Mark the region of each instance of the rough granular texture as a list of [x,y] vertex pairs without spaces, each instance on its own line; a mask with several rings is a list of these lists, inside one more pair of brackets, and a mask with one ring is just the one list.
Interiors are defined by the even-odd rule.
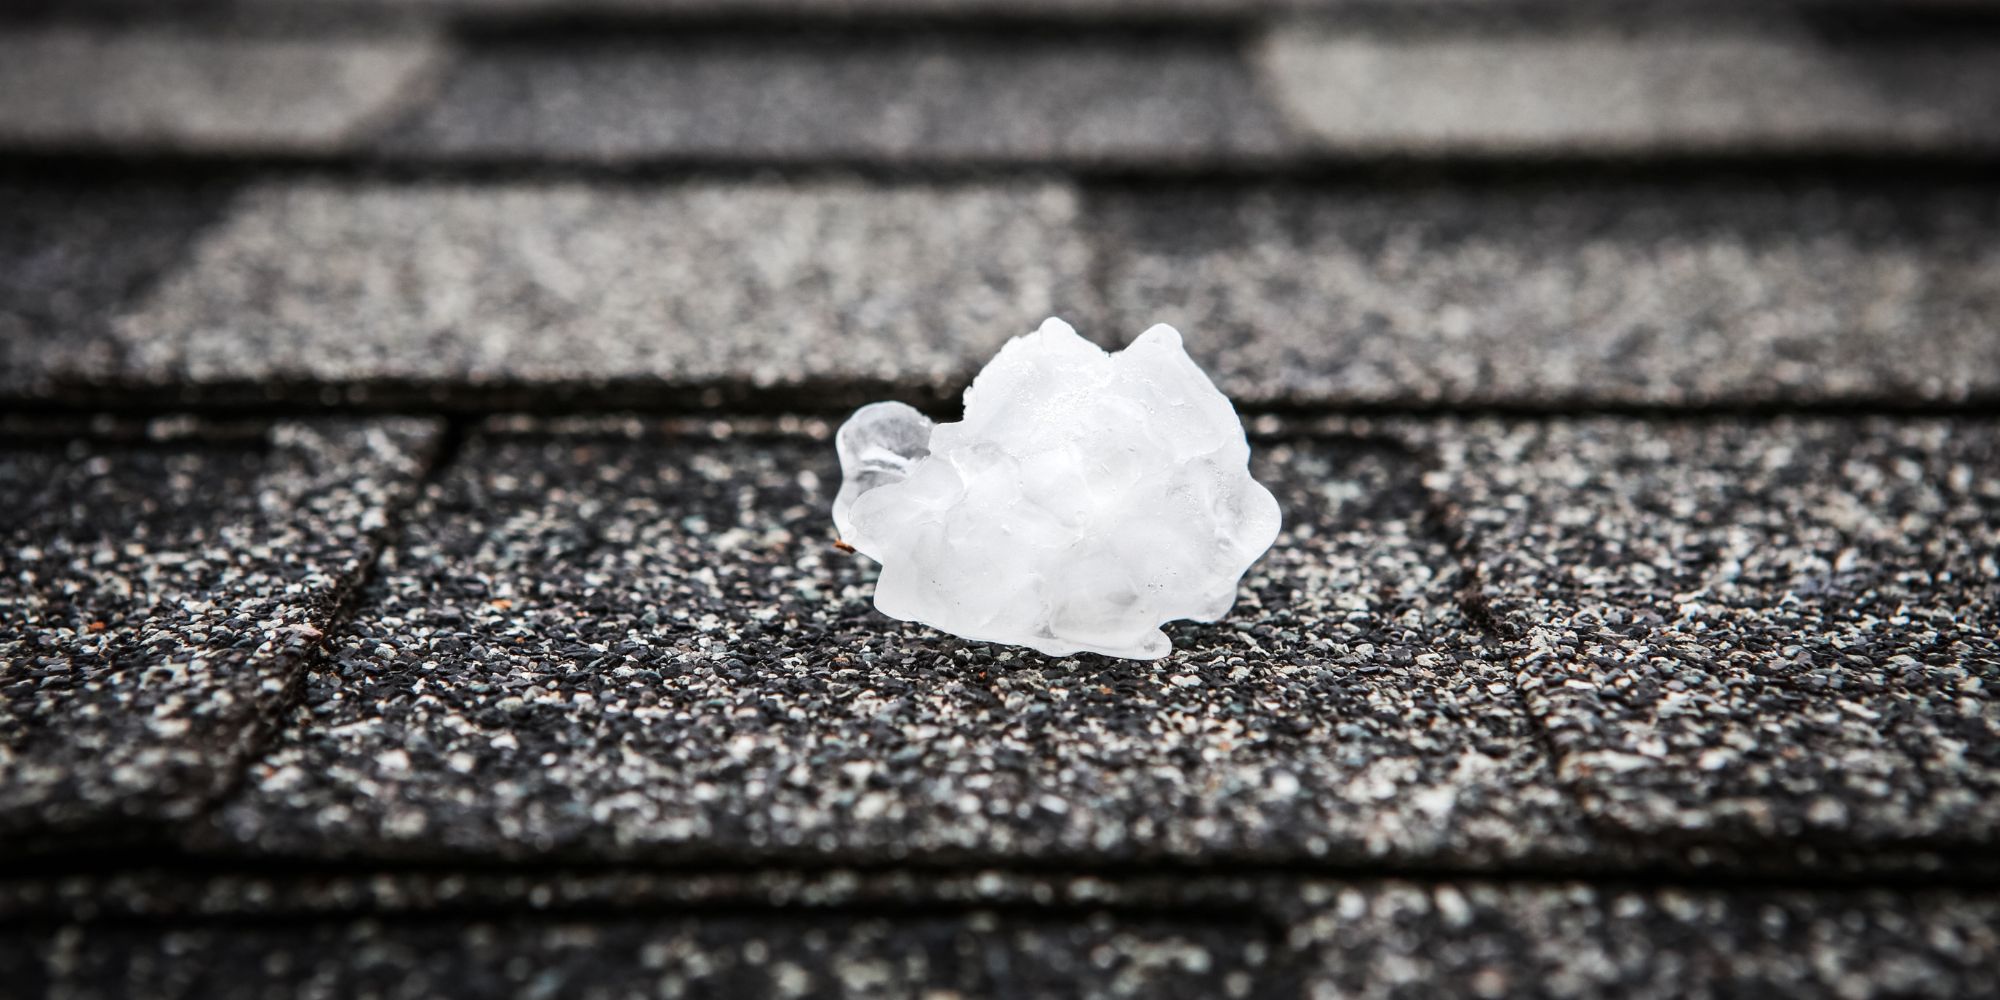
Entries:
[[[1309,997],[1543,996],[1665,999],[1693,996],[1979,997],[2000,950],[2000,904],[1980,891],[1662,887],[1448,877],[1422,881],[1180,873],[1149,877],[832,873],[800,880],[609,871],[586,876],[450,873],[203,885],[195,907],[139,890],[155,921],[60,919],[0,938],[0,969],[36,993],[54,983],[68,996],[264,996],[310,988],[420,996],[442,991],[537,995],[822,996],[1210,997],[1280,1000]],[[135,885],[98,885],[98,899],[132,902]]]
[[1299,888],[1304,905],[1290,940],[1313,956],[1303,973],[1311,997],[1412,998],[1433,996],[1669,999],[1694,996],[1970,997],[1980,995],[2000,954],[2000,905],[1987,893],[1604,886],[1585,883],[1489,883],[1449,880],[1430,884],[1407,882],[1344,884],[1309,880]]
[[1265,448],[1254,471],[1276,491],[1288,524],[1271,557],[1252,570],[1230,624],[1173,627],[1176,653],[1153,664],[1002,650],[887,621],[870,607],[867,561],[836,551],[824,517],[838,472],[826,439],[712,441],[609,427],[593,433],[476,436],[415,516],[275,746],[209,832],[234,850],[319,855],[886,859],[1379,858],[1465,863],[1481,858],[1576,857],[1584,847],[1501,669],[1505,654],[1460,616],[1453,557],[1426,526],[1420,462],[1388,441],[1350,437]]
[[13,425],[0,455],[0,544],[7,570],[0,578],[0,646],[0,835],[35,840],[136,821],[183,820],[230,780],[306,661],[330,630],[335,608],[372,562],[391,510],[408,495],[436,430],[428,421],[298,422],[235,428],[164,422],[136,428],[133,441],[39,435],[31,425]]
[[687,387],[707,381],[771,386],[834,379],[957,383],[1008,336],[1048,315],[1083,304],[1089,251],[1075,230],[1075,192],[1062,183],[879,185],[835,180],[803,184],[712,181],[595,185],[579,183],[401,184],[313,180],[258,183],[240,193],[217,224],[186,250],[186,259],[122,311],[113,325],[121,351],[114,368],[81,374],[151,383],[271,381],[422,383],[463,391],[494,383],[585,386],[611,382]]
[[2000,616],[2000,426],[1991,421],[1781,420],[1765,422],[1595,420],[1477,426],[1447,437],[1438,484],[1456,496],[1477,546],[1482,589],[1511,627],[1521,687],[1559,754],[1560,769],[1592,814],[1635,833],[1736,840],[1767,838],[1876,843],[1906,839],[1982,845],[2000,837],[2000,646],[1994,627]]
[[[316,989],[343,995],[607,996],[916,998],[958,996],[1131,998],[1135,1000],[1246,997],[1253,982],[1275,987],[1273,945],[1222,921],[1084,913],[1062,918],[1006,916],[976,910],[959,915],[856,915],[785,912],[669,917],[438,919],[411,926],[351,920],[259,927],[196,924],[173,930],[76,928],[27,938],[59,973],[49,978],[71,996],[251,998]],[[0,945],[0,954],[26,949]]]
[[151,178],[109,182],[73,179],[26,181],[11,177],[0,181],[0,394],[45,398],[75,387],[64,382],[100,382],[118,377],[125,350],[112,328],[121,309],[186,260],[192,245],[227,208],[236,185],[226,181],[174,182]]
[[1285,127],[1257,84],[1241,51],[1226,38],[1158,36],[1131,39],[1076,32],[993,32],[989,29],[816,36],[803,32],[747,40],[740,35],[684,33],[640,43],[562,40],[552,44],[478,46],[452,70],[438,95],[379,145],[390,157],[424,159],[506,156],[557,161],[756,159],[777,162],[1168,164],[1196,166],[1266,160],[1288,149]]
[[1823,179],[1698,179],[1674,184],[1594,176],[1455,183],[1167,188],[1111,193],[1102,198],[1107,310],[1113,326],[1163,322],[1203,334],[1190,351],[1238,405],[1475,404],[1553,408],[1576,404],[1818,403],[1862,399],[1898,404],[1992,399],[2000,390],[2000,342],[1991,320],[2000,301],[2000,199],[1990,187],[1922,181],[1864,183]]

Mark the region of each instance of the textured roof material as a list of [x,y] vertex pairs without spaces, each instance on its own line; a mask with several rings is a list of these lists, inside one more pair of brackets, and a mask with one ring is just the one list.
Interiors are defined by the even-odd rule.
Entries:
[[686,36],[637,42],[611,39],[475,46],[461,60],[437,97],[384,141],[389,156],[594,161],[797,162],[1159,164],[1201,165],[1267,158],[1285,148],[1286,132],[1230,37],[958,33],[855,37]]
[[1350,405],[1661,406],[1871,403],[1904,406],[1994,399],[2000,383],[2000,201],[1984,186],[1708,178],[1673,181],[1565,179],[1230,189],[1171,187],[1107,195],[1099,207],[1103,283],[1112,328],[1136,329],[1155,320],[1176,324],[1202,362],[1239,401],[1291,408]]
[[464,406],[591,398],[603,405],[689,407],[750,398],[765,408],[837,406],[899,392],[949,400],[1003,340],[1059,314],[1101,343],[1117,347],[1153,322],[1173,322],[1225,390],[1250,407],[1419,406],[1945,405],[2000,397],[2000,199],[1973,184],[1711,177],[1699,180],[1293,186],[1224,183],[1108,190],[1055,181],[418,182],[297,178],[251,183],[17,182],[14,240],[1,237],[0,322],[22,332],[1,355],[0,389],[25,399],[322,399],[328,391]]
[[[175,192],[155,191],[160,203],[112,187],[44,195],[61,207],[28,212],[53,232],[68,218],[84,229],[54,237],[78,257],[45,267],[72,284],[110,284],[88,269],[162,266],[148,247],[173,248],[173,260],[127,301],[88,300],[111,314],[84,316],[95,338],[50,336],[56,350],[21,358],[19,379],[56,395],[106,386],[244,396],[287,384],[309,399],[327,385],[400,386],[474,399],[510,387],[579,393],[612,382],[642,405],[680,396],[693,406],[709,386],[779,387],[831,383],[946,387],[960,383],[1001,343],[1057,313],[1085,320],[1093,310],[1086,282],[1091,254],[1078,225],[1078,196],[1067,184],[1033,182],[879,185],[856,182],[590,185],[581,183],[417,184],[307,180],[253,185],[229,198],[212,224],[189,237]],[[162,236],[100,262],[89,249],[122,241],[97,218],[160,218]],[[75,298],[64,285],[38,276],[17,285],[24,326]],[[49,256],[38,240],[17,251],[32,265]]]
[[[2000,946],[1991,896],[1959,891],[1605,887],[1586,883],[1228,878],[1183,873],[1169,884],[987,873],[913,880],[843,871],[815,879],[605,877],[379,876],[314,880],[307,891],[341,884],[369,915],[329,910],[260,917],[299,900],[280,886],[211,890],[195,914],[143,895],[163,920],[45,922],[0,940],[0,965],[20,984],[54,983],[68,995],[255,997],[305,988],[418,994],[448,989],[514,994],[664,991],[689,996],[927,996],[945,994],[1106,997],[1505,996],[1525,991],[1555,997],[1680,997],[1692,993],[1977,996]],[[605,894],[592,888],[650,884],[654,894]],[[98,886],[105,899],[131,900],[133,887]],[[735,890],[684,892],[690,884],[734,882]]]
[[325,152],[344,148],[410,100],[421,96],[440,63],[441,49],[427,38],[299,39],[213,36],[153,29],[108,32],[75,27],[0,31],[0,109],[0,141],[12,146],[57,149],[95,146],[181,152]]
[[1478,552],[1481,589],[1512,627],[1522,689],[1557,753],[1558,769],[1593,815],[1641,836],[1875,842],[1927,840],[1989,846],[2000,834],[2000,726],[1987,691],[2000,677],[2000,565],[1999,425],[1991,421],[1780,421],[1771,423],[1627,421],[1553,422],[1470,436],[1449,448],[1445,475]]
[[102,384],[118,375],[123,352],[111,326],[124,304],[148,290],[166,272],[184,262],[191,243],[224,209],[235,186],[225,181],[167,182],[156,179],[102,182],[10,177],[0,181],[0,393],[10,398],[49,399]]
[[1816,36],[1803,31],[1706,33],[1687,27],[1634,31],[1617,26],[1504,36],[1443,31],[1400,36],[1289,25],[1271,32],[1260,49],[1261,64],[1286,115],[1327,149],[1348,153],[1504,154],[1626,156],[1645,154],[1773,154],[1942,151],[2000,147],[2000,46],[1977,36],[1946,41]]
[[75,833],[130,835],[145,825],[187,820],[233,781],[329,631],[342,603],[374,561],[387,520],[420,475],[435,427],[413,420],[374,423],[291,423],[234,430],[167,421],[137,428],[136,440],[47,437],[31,425],[11,425],[0,463],[0,538],[8,570],[0,580],[0,659],[7,664],[0,685],[0,836],[63,844]]
[[[958,166],[1039,165],[1161,173],[1304,168],[1352,160],[1806,156],[1913,157],[1982,161],[2000,151],[2000,46],[1979,32],[1839,30],[1840,18],[1782,10],[1692,19],[1669,3],[1614,19],[1603,10],[1500,7],[1443,19],[1421,4],[1404,12],[1332,2],[1333,18],[1276,17],[1286,0],[1237,7],[1220,0],[1172,0],[1110,10],[1098,0],[999,0],[947,11],[924,0],[876,2],[610,0],[594,9],[540,2],[306,5],[288,1],[225,6],[202,31],[156,16],[125,28],[90,22],[0,26],[0,82],[15,99],[0,109],[0,143],[49,152],[167,153],[194,158],[251,155],[437,163]],[[779,30],[756,19],[795,11],[817,17]]]
[[1389,441],[1347,440],[1276,446],[1258,464],[1286,508],[1289,527],[1227,624],[1176,628],[1177,655],[1159,665],[1041,657],[962,641],[883,618],[868,605],[869,569],[832,549],[826,510],[838,477],[827,442],[745,442],[563,435],[477,437],[412,524],[260,772],[218,816],[216,837],[254,852],[447,856],[938,858],[1389,858],[1460,862],[1580,851],[1534,734],[1505,679],[1503,651],[1467,623],[1454,601],[1455,564],[1426,519],[1419,464]]

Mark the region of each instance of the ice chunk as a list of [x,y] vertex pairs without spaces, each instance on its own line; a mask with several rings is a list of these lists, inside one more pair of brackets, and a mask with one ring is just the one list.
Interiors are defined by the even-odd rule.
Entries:
[[857,497],[875,488],[905,480],[916,463],[929,455],[929,441],[935,423],[907,404],[891,401],[870,404],[859,409],[840,429],[835,443],[845,478],[832,508],[837,529],[843,537],[853,533],[847,515]]
[[1177,330],[1156,324],[1120,353],[1107,354],[1052,317],[1031,335],[1013,338],[966,391],[963,421],[936,425],[902,403],[863,406],[840,430],[836,443],[845,478],[832,512],[843,541],[882,563],[875,606],[890,617],[924,623],[965,638],[1028,646],[1053,656],[1085,651],[1142,659],[1165,656],[1171,645],[1158,625],[1176,619],[1217,620],[1233,606],[1238,581],[1277,535],[1281,516],[1273,496],[1248,474],[1248,443],[1233,407],[1185,352]]

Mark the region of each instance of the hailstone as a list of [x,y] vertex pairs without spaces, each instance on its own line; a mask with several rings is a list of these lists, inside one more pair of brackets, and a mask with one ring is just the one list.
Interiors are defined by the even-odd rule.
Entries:
[[1240,577],[1272,545],[1280,525],[1279,505],[1248,471],[1249,448],[1236,410],[1187,354],[1175,328],[1156,324],[1119,353],[1106,353],[1053,317],[1031,334],[1014,338],[984,368],[964,395],[964,420],[937,425],[909,406],[889,401],[861,407],[841,428],[835,441],[845,477],[832,511],[842,541],[882,564],[874,604],[889,617],[927,624],[963,638],[1026,646],[1055,657],[1085,651],[1143,660],[1165,656],[1172,644],[1158,626],[1173,619],[1217,620],[1231,609]]

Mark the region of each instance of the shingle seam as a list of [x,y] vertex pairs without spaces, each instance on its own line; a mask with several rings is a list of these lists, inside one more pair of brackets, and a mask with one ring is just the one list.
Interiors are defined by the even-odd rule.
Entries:
[[455,457],[467,433],[465,419],[443,421],[439,432],[418,459],[424,472],[384,514],[384,526],[371,534],[366,562],[330,597],[327,621],[320,638],[294,659],[284,688],[227,755],[233,763],[187,816],[170,824],[162,833],[169,837],[200,825],[238,792],[284,728],[284,720],[297,708],[304,693],[306,677],[329,661],[337,637],[363,604],[364,596],[384,555],[398,543],[402,531],[431,485]]
[[[1563,754],[1548,728],[1536,713],[1520,683],[1517,650],[1522,635],[1492,607],[1485,590],[1477,540],[1466,531],[1458,507],[1446,489],[1434,484],[1448,474],[1434,447],[1410,445],[1410,449],[1424,468],[1423,484],[1427,500],[1422,522],[1425,528],[1441,541],[1456,561],[1459,575],[1452,596],[1453,603],[1473,626],[1496,641],[1506,659],[1505,676],[1510,698],[1527,725],[1553,785],[1578,815],[1586,815],[1579,785],[1563,776],[1559,764]],[[1586,820],[1586,829],[1614,853],[1642,853],[1647,846],[1624,831]]]
[[[1506,653],[1509,693],[1533,732],[1539,752],[1547,762],[1552,782],[1576,809],[1591,837],[1610,855],[1644,856],[1662,853],[1725,851],[1766,859],[1733,866],[1748,869],[1750,882],[1761,885],[1756,871],[1769,863],[1782,865],[1786,856],[1800,851],[1863,855],[1871,853],[1869,845],[1853,844],[1839,837],[1797,836],[1772,844],[1744,844],[1701,834],[1644,837],[1606,817],[1599,810],[1584,808],[1589,795],[1585,782],[1565,774],[1559,762],[1572,754],[1559,744],[1545,714],[1534,709],[1521,682],[1524,651],[1520,647],[1522,632],[1491,606],[1483,578],[1479,540],[1465,532],[1458,508],[1446,491],[1429,485],[1426,477],[1429,500],[1424,522],[1457,558],[1460,579],[1452,597],[1460,610],[1482,632],[1493,637]],[[1920,854],[1935,851],[1942,855],[1975,854],[1980,845],[1933,837],[1913,837],[1897,840],[1895,849]],[[1445,473],[1433,449],[1411,447],[1428,472]],[[1938,866],[1942,884],[1951,884],[1960,865],[1948,862]],[[1723,874],[1718,884],[1725,886],[1745,878],[1740,874]],[[1921,764],[1917,755],[1899,741],[1899,747],[1914,765]],[[1885,877],[1881,885],[1904,884],[1906,877]],[[1922,781],[1921,766],[1912,767]]]
[[[313,886],[331,880],[399,880],[424,884],[485,879],[529,880],[570,877],[610,880],[784,877],[811,879],[907,879],[938,882],[995,876],[1057,881],[1085,879],[1111,886],[1152,886],[1171,882],[1174,891],[1248,881],[1281,883],[1301,877],[1361,883],[1481,884],[1556,887],[1579,884],[1616,889],[1686,888],[1743,896],[1772,891],[1866,892],[1876,890],[2000,890],[2000,870],[1978,866],[1913,874],[1902,873],[1849,876],[1819,872],[1758,871],[1696,872],[1663,869],[1600,870],[1585,867],[1512,865],[1488,869],[1463,866],[1209,863],[1041,864],[1000,861],[936,864],[904,860],[873,863],[704,862],[672,865],[544,860],[495,861],[485,864],[412,864],[363,857],[343,862],[209,857],[167,853],[148,863],[122,863],[93,854],[94,865],[69,867],[40,858],[31,870],[2,869],[14,884],[137,877],[191,883],[238,879]],[[20,910],[0,910],[0,924],[17,917]]]

